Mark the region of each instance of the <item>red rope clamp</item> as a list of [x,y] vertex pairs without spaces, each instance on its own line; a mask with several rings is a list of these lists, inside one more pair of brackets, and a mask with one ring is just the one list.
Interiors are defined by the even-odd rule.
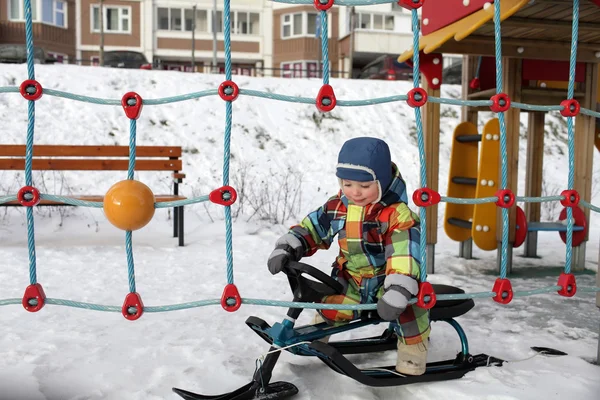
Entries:
[[35,101],[41,97],[43,93],[43,89],[39,82],[35,80],[24,80],[20,86],[20,92],[23,97],[28,100]]
[[[46,295],[41,284],[37,283],[36,284],[30,285],[26,288],[24,295],[22,299],[22,304],[25,309],[30,312],[36,312],[43,308],[45,304]],[[38,302],[34,305],[30,304],[31,300],[35,300]]]
[[234,284],[227,284],[224,289],[221,300],[221,304],[224,310],[230,312],[235,312],[240,308],[242,301],[237,288]]
[[314,0],[314,5],[316,9],[322,11],[326,11],[330,9],[334,4],[334,0]]
[[558,292],[559,295],[566,297],[571,297],[575,295],[577,290],[576,280],[574,275],[570,273],[568,274],[563,272],[559,277],[557,285],[562,287]]
[[497,191],[495,195],[498,197],[498,201],[495,204],[500,207],[505,208],[509,208],[513,206],[515,202],[515,196],[513,192],[509,189],[502,189]]
[[219,96],[224,100],[232,102],[232,101],[236,100],[239,94],[239,88],[235,82],[228,80],[221,83],[218,89]]
[[421,188],[414,191],[412,199],[414,203],[419,207],[426,207],[438,204],[441,200],[441,197],[439,193],[429,188]]
[[332,86],[325,84],[320,89],[316,98],[316,106],[320,111],[324,112],[328,112],[334,109],[336,105],[336,98]]
[[408,96],[407,101],[408,105],[414,108],[421,107],[426,103],[428,99],[427,92],[422,88],[413,88],[408,92]]
[[224,186],[214,190],[209,194],[209,199],[212,203],[219,204],[225,206],[231,206],[236,201],[237,197],[237,192],[233,187],[229,186]]
[[568,100],[564,100],[559,104],[564,107],[560,112],[562,116],[567,117],[574,117],[578,115],[580,111],[580,104],[577,100],[573,99],[566,99]]
[[576,190],[565,190],[561,192],[561,196],[565,196],[565,199],[561,200],[561,204],[565,207],[577,207],[580,200],[580,196]]
[[124,110],[126,115],[129,119],[136,120],[138,119],[142,110],[143,106],[143,100],[140,95],[135,92],[128,92],[122,97],[121,104]]
[[510,280],[505,278],[503,279],[497,278],[493,287],[492,291],[496,293],[496,296],[493,297],[493,300],[501,304],[508,304],[513,299],[513,295],[512,286]]
[[476,77],[470,81],[469,86],[472,90],[478,90],[480,87],[480,79]]
[[[137,292],[131,292],[127,294],[122,307],[122,314],[127,320],[134,321],[138,319],[142,316],[144,307],[142,300],[140,296]],[[130,312],[129,308],[136,308],[135,312]]]
[[489,99],[494,103],[490,107],[491,111],[498,113],[508,111],[511,105],[511,101],[510,98],[507,94],[503,93],[498,93]]
[[425,1],[426,0],[398,0],[398,5],[404,8],[409,10],[418,9],[422,7]]
[[420,282],[419,285],[419,293],[418,291],[416,306],[426,309],[430,309],[434,307],[436,303],[437,299],[431,283],[427,282]]
[[40,193],[38,189],[32,186],[24,186],[18,191],[17,196],[17,200],[24,206],[31,207],[35,206],[39,203],[41,198]]

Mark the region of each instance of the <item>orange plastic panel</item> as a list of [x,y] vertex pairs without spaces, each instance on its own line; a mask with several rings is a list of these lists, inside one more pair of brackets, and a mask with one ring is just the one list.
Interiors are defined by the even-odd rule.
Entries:
[[[499,150],[500,146],[499,138],[500,134],[499,120],[495,118],[486,123],[483,129],[479,161],[478,176],[476,188],[476,198],[493,197],[500,188],[499,176],[500,154]],[[474,243],[482,250],[495,250],[497,247],[496,232],[497,218],[497,208],[496,203],[491,203],[479,204],[474,206],[473,219],[473,223],[471,231]]]
[[[477,126],[469,122],[463,122],[458,125],[454,131],[450,160],[447,196],[450,197],[471,198],[475,198],[475,186],[452,183],[452,177],[477,178],[478,151],[479,142],[460,142],[455,139],[463,135],[478,135]],[[456,241],[463,241],[468,240],[471,236],[471,230],[453,225],[447,222],[449,218],[454,218],[468,221],[472,218],[473,212],[473,205],[455,204],[447,203],[445,208],[444,229],[449,238]]]

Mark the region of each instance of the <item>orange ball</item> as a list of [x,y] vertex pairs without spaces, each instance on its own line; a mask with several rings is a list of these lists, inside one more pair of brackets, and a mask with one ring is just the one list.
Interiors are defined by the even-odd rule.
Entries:
[[140,229],[149,223],[153,217],[155,210],[155,196],[149,187],[139,181],[133,180],[123,180],[113,185],[107,192],[104,198],[103,207],[106,216],[110,223],[119,229],[132,231]]

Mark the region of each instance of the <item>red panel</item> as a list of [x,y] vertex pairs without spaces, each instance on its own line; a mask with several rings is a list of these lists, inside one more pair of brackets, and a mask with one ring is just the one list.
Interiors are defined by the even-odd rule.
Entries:
[[[424,36],[461,19],[472,13],[482,9],[485,3],[493,3],[493,0],[467,0],[467,6],[464,5],[465,0],[428,0],[424,2],[422,9],[422,18],[421,29]],[[427,24],[423,23],[425,19],[429,20]]]
[[[522,66],[522,74],[524,80],[566,81],[569,81],[569,61],[563,61],[535,60],[525,59],[524,58]],[[585,63],[576,63],[576,67],[575,82],[583,82],[585,78]]]
[[596,5],[600,6],[600,0],[592,0],[592,3],[593,1]]

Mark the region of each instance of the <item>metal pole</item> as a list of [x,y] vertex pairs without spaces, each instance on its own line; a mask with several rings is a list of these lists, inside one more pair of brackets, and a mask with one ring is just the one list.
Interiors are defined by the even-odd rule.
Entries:
[[104,65],[104,31],[103,14],[104,16],[103,10],[103,6],[104,0],[100,0],[99,7],[99,13],[100,35],[99,56],[99,64],[102,68]]
[[192,72],[195,72],[195,39],[196,19],[196,11],[197,7],[195,4],[192,9],[193,10],[192,31],[192,39],[191,60],[191,68]]
[[213,48],[212,69],[212,73],[218,73],[217,62],[217,23],[216,25],[217,17],[217,1],[213,0],[213,19],[212,17],[213,25]]
[[349,73],[348,78],[351,79],[353,78],[353,64],[354,42],[354,27],[355,7],[353,6],[351,7],[350,20],[350,28],[349,51]]

